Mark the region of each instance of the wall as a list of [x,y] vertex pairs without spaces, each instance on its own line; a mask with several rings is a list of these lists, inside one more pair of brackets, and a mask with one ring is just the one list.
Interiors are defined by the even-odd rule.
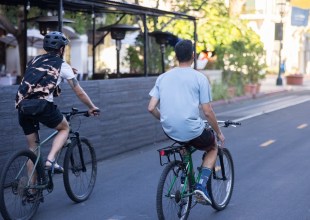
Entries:
[[[100,117],[81,118],[77,118],[72,121],[73,128],[77,128],[81,121],[80,128],[81,134],[89,138],[95,147],[98,160],[102,159],[138,148],[150,146],[155,142],[167,139],[161,129],[159,122],[152,117],[147,110],[149,98],[148,94],[154,83],[157,77],[148,77],[146,78],[134,78],[103,80],[87,81],[79,82],[95,104],[102,110]],[[17,116],[17,112],[14,108],[14,99],[17,86],[2,86],[0,89],[0,138],[1,142],[0,155],[0,164],[3,164],[9,154],[15,151],[26,147],[26,140],[18,123]],[[55,99],[55,103],[60,106],[62,111],[69,111],[72,107],[76,107],[81,110],[86,109],[79,101],[77,97],[71,92],[71,88],[66,83],[62,83],[62,95]],[[51,133],[52,130],[41,126],[40,134],[42,139]],[[43,149],[45,157],[50,144],[47,144]]]
[[217,83],[218,84],[222,83],[222,70],[198,70],[202,73],[207,76],[211,84],[213,83]]

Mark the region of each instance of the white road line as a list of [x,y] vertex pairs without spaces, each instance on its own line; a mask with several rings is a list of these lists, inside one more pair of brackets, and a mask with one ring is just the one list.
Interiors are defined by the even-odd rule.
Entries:
[[233,120],[237,122],[238,122],[242,121],[259,116],[265,114],[269,113],[282,109],[293,106],[299,104],[309,101],[310,101],[310,97],[306,97],[303,99],[301,99],[292,103],[286,104],[281,105],[270,109],[265,111],[260,112],[243,117]]
[[308,125],[309,124],[305,123],[300,125],[296,128],[298,129],[302,129],[307,127]]
[[231,110],[224,112],[219,113],[216,115],[227,115],[241,111],[248,110],[254,109],[252,108],[255,107],[260,107],[267,106],[271,104],[283,101],[289,101],[290,99],[297,100],[295,99],[299,97],[293,96],[285,96],[287,97],[280,98],[273,100],[267,101],[262,103],[258,103],[253,105],[245,106],[237,109]]
[[107,220],[119,220],[127,218],[124,216],[115,215],[113,216],[108,218]]
[[266,147],[270,145],[276,141],[274,140],[269,140],[265,142],[260,145],[262,147]]

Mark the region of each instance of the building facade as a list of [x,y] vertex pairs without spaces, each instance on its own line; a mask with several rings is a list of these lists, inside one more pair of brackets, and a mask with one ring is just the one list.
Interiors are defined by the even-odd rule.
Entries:
[[[291,2],[286,0],[247,0],[243,11],[240,18],[249,21],[248,25],[260,35],[266,51],[266,62],[272,72],[277,72],[279,68],[279,63],[285,64],[285,71],[288,73],[295,73],[310,74],[310,29],[309,22],[307,26],[294,26],[291,24],[292,8]],[[281,30],[277,30],[276,23],[283,23],[282,37],[282,41],[276,38]],[[281,56],[281,62],[279,59]]]

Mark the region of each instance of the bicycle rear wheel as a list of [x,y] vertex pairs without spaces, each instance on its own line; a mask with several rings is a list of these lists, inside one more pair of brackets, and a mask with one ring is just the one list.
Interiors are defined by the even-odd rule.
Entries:
[[[210,193],[211,198],[212,202],[212,207],[217,210],[220,211],[226,208],[231,198],[233,190],[234,182],[234,167],[232,157],[228,149],[224,148],[219,150],[215,165],[207,186]],[[224,169],[221,165],[221,158],[223,159],[223,163]],[[223,177],[223,172],[225,169],[225,176],[226,178]]]
[[[180,219],[184,220],[188,218],[190,211],[192,200],[192,195],[182,196],[181,194],[182,190],[181,181],[181,175],[183,172],[182,165],[182,161],[172,161],[167,165],[163,171],[158,184],[156,201],[158,220],[169,220]],[[187,186],[187,192],[185,193],[190,193],[190,184],[188,181]]]
[[[32,166],[35,162],[37,157],[32,151],[28,150],[23,150],[17,152],[9,158],[9,159],[2,169],[0,180],[0,210],[2,215],[4,219],[24,219],[22,220],[30,219],[36,212],[39,206],[42,195],[42,190],[35,188],[34,182],[29,188],[28,181],[29,180],[28,175],[27,164]],[[36,170],[37,180],[43,179],[44,172],[39,168],[40,164],[37,165]],[[30,196],[30,188],[32,188],[32,193]]]
[[86,138],[81,138],[81,145],[79,146],[76,138],[72,138],[71,141],[72,141],[65,155],[64,164],[64,176],[63,174],[64,181],[64,185],[67,193],[71,200],[75,202],[82,202],[88,199],[92,192],[96,181],[97,169],[97,164],[95,150]]

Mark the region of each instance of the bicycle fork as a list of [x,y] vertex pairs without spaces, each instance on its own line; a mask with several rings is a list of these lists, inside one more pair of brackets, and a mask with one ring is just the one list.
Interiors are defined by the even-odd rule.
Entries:
[[[86,172],[86,168],[85,164],[84,157],[82,149],[82,146],[80,138],[79,133],[75,132],[74,135],[75,133],[77,144],[76,142],[78,149],[80,158],[81,166],[81,170],[80,167],[77,171],[82,170],[82,172]],[[72,153],[70,160],[72,165],[73,172],[77,170],[74,169],[76,169],[75,164],[74,157]]]
[[[218,150],[218,154],[220,163],[222,176],[222,180],[226,181],[227,179],[225,169],[223,157],[223,151],[220,147]],[[215,168],[212,169],[214,169],[213,172],[214,178],[216,178]]]

